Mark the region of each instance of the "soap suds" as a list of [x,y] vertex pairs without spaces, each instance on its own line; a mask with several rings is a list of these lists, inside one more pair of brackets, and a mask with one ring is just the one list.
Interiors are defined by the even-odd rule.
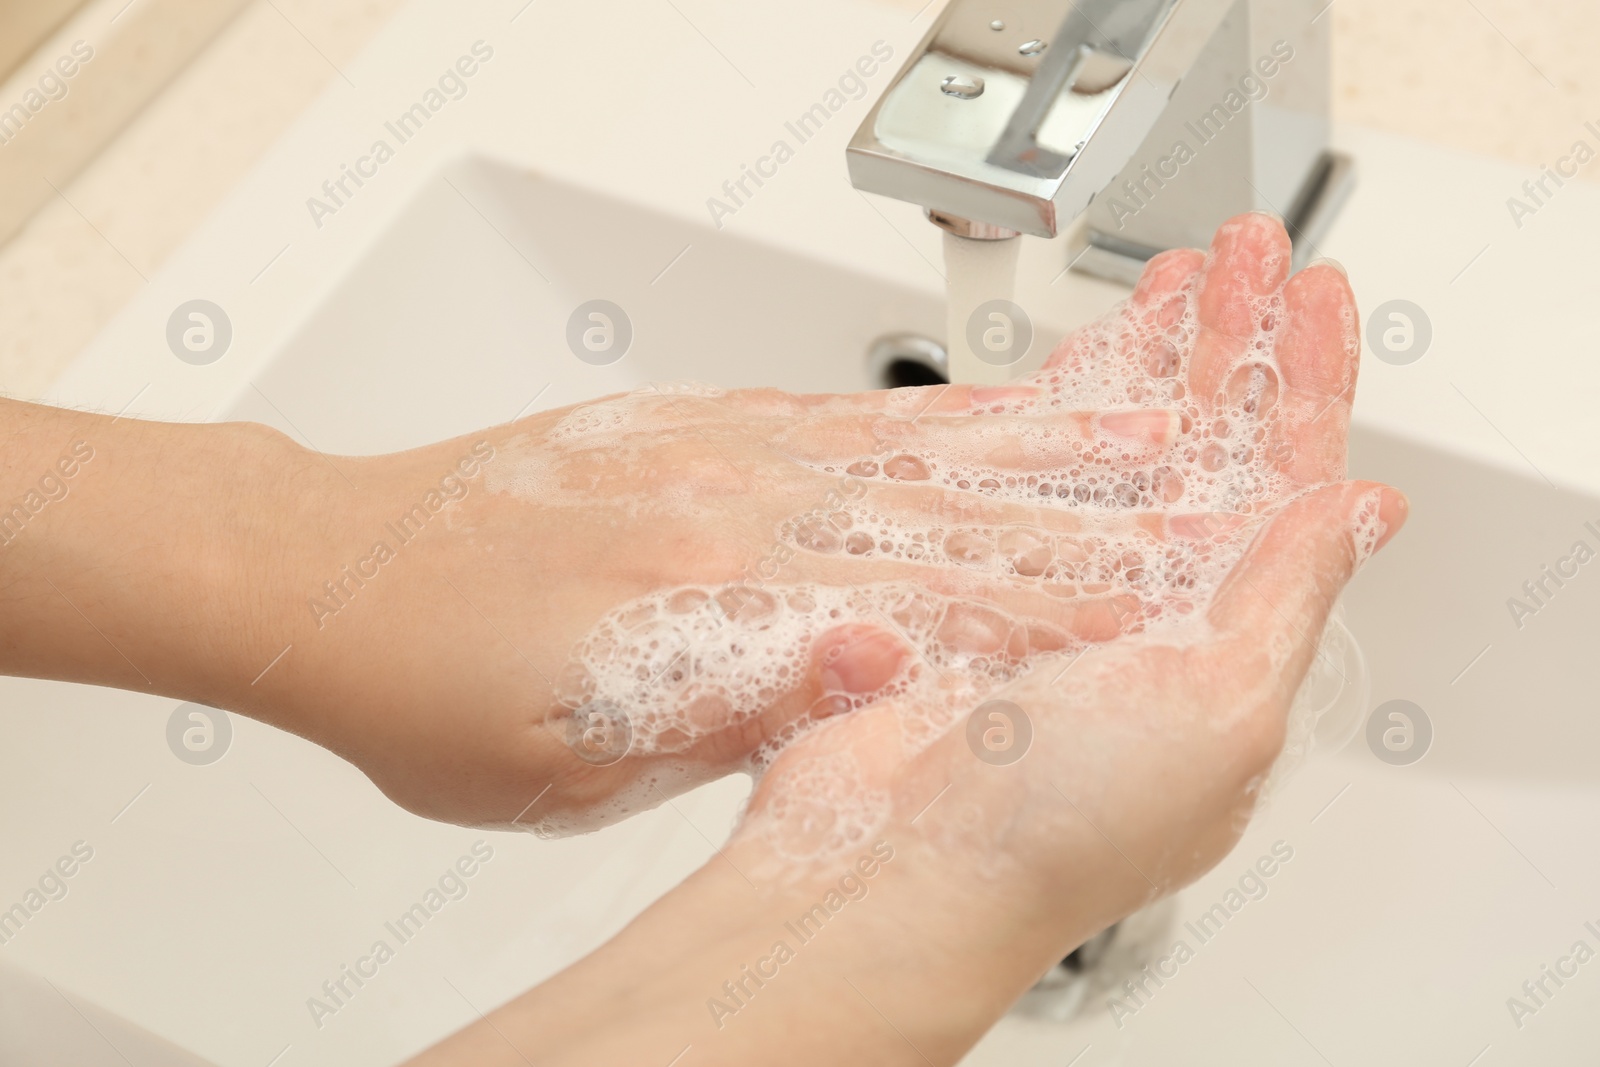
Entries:
[[[783,750],[833,716],[891,701],[907,755],[925,749],[1000,689],[1048,663],[1053,671],[1105,637],[1001,608],[987,594],[998,588],[1060,605],[1102,605],[1118,634],[1142,634],[1181,646],[1210,636],[1206,609],[1267,515],[1307,488],[1284,474],[1297,421],[1315,415],[1287,410],[1276,352],[1283,316],[1282,291],[1250,299],[1248,311],[1257,329],[1204,405],[1190,390],[1190,364],[1200,335],[1194,281],[1155,309],[1126,303],[1068,339],[1064,359],[985,405],[999,429],[967,428],[958,434],[906,433],[902,416],[884,415],[880,450],[800,463],[818,472],[865,483],[861,497],[797,515],[779,525],[775,536],[802,556],[921,568],[924,580],[700,586],[663,590],[622,605],[602,618],[576,648],[556,694],[563,714],[621,717],[630,739],[627,758],[679,759],[712,734],[740,727],[813,682],[810,661],[821,636],[844,623],[880,624],[911,647],[897,675],[871,693],[826,692],[751,755],[746,769],[759,776]],[[871,791],[851,755],[809,756],[782,771],[792,779],[758,822],[782,855],[798,861],[837,855],[869,838],[888,816],[888,799]],[[651,389],[577,408],[556,425],[551,443],[628,466],[655,435],[683,430],[657,401],[674,396],[716,397],[720,391],[693,385]],[[1111,432],[1104,419],[1068,419],[1069,413],[1146,411],[1169,410],[1168,431],[1148,440]],[[1383,533],[1376,493],[1364,502],[1353,548],[1358,562],[1372,553]],[[551,492],[551,474],[491,472],[496,491]],[[974,507],[921,508],[895,494],[904,486],[936,487]],[[1310,747],[1317,709],[1301,700],[1290,727],[1290,760]],[[1037,521],[939,521],[1008,507]],[[616,803],[623,812],[655,802],[641,789]],[[1293,652],[1288,644],[1260,650],[1276,664]],[[585,824],[542,823],[541,833],[587,829]],[[1338,670],[1331,657],[1319,656],[1313,673]]]

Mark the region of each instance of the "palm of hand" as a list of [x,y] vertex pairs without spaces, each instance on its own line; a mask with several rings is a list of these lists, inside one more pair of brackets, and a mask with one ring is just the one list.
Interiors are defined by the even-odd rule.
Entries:
[[[1100,920],[1109,923],[1148,898],[1188,881],[1219,859],[1239,833],[1257,784],[1281,748],[1287,709],[1312,657],[1331,603],[1354,568],[1404,520],[1403,498],[1370,484],[1340,484],[1359,345],[1353,295],[1338,269],[1317,266],[1288,278],[1289,245],[1281,226],[1264,216],[1243,216],[1220,229],[1210,254],[1174,251],[1152,261],[1128,306],[1066,340],[1043,371],[1027,380],[1040,394],[991,403],[990,413],[1078,412],[1108,405],[1174,409],[1181,423],[1166,454],[1069,480],[1022,479],[1022,489],[1083,518],[1075,543],[1139,544],[1097,575],[1119,622],[1114,635],[1084,625],[1093,615],[1080,610],[1052,612],[1036,598],[1039,585],[1083,573],[1065,561],[1034,556],[1020,572],[1007,608],[1065,623],[1078,639],[1002,685],[973,684],[945,662],[914,665],[939,677],[913,696],[894,696],[826,724],[780,755],[759,787],[742,833],[792,862],[819,857],[887,826],[973,860],[980,869],[1042,885],[1083,878],[1082,856],[1102,856]],[[1024,759],[984,758],[975,732],[950,728],[982,700],[998,722],[1033,735]],[[958,492],[985,490],[959,469],[942,473]],[[929,818],[908,822],[948,791]]]

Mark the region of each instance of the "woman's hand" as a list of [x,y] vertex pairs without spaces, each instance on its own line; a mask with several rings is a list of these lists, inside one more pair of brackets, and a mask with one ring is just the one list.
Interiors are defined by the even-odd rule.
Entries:
[[[688,737],[662,747],[654,758],[620,759],[604,729],[574,716],[582,700],[561,700],[568,655],[595,623],[614,608],[665,589],[694,585],[711,590],[711,614],[736,621],[770,587],[812,582],[838,588],[899,580],[971,596],[1016,596],[1016,585],[900,558],[861,557],[829,519],[869,493],[868,480],[822,462],[839,453],[875,458],[875,475],[903,512],[929,524],[1039,522],[1033,508],[956,497],[896,456],[970,434],[973,404],[995,404],[1038,390],[953,387],[836,397],[797,397],[765,390],[726,394],[664,387],[540,415],[462,439],[395,456],[305,464],[324,515],[285,538],[284,557],[261,587],[278,625],[259,648],[267,657],[290,643],[294,651],[259,683],[226,693],[224,702],[308,735],[357,763],[393,799],[421,814],[466,823],[568,825],[623,814],[606,802],[647,774],[671,791],[742,768],[759,747],[822,701],[873,692],[895,673],[905,652],[891,636],[845,621],[800,650],[793,680],[758,706],[707,710]],[[1154,455],[1169,444],[1179,422],[1173,413],[1075,411],[1009,419],[1063,427],[1063,442],[1109,439],[1128,455]],[[1116,632],[1114,600],[1091,596],[1034,606],[1053,623],[1035,632],[1042,648]],[[1057,455],[995,455],[1004,469],[1034,475],[1060,459]],[[674,670],[675,648],[663,648],[645,668],[650,686]],[[1071,533],[1078,519],[1045,515],[1047,529]]]
[[[1137,602],[1119,636],[1036,658],[1025,675],[997,686],[944,662],[910,692],[823,721],[778,754],[759,781],[744,822],[719,857],[594,955],[418,1060],[430,1064],[518,1062],[518,1049],[540,1051],[552,1064],[668,1059],[690,1046],[701,1063],[768,1062],[954,1063],[1037,977],[1088,936],[1206,872],[1233,846],[1283,745],[1291,706],[1337,596],[1354,571],[1398,530],[1407,513],[1403,496],[1375,483],[1340,483],[1358,347],[1354,298],[1338,269],[1315,266],[1288,280],[1288,239],[1276,221],[1248,215],[1222,228],[1209,256],[1179,251],[1154,260],[1118,325],[1162,320],[1180,296],[1198,316],[1175,367],[1190,423],[1258,414],[1259,439],[1244,422],[1246,477],[1217,483],[1224,491],[1244,485],[1243,511],[1204,520],[1134,506],[1133,525],[1170,550],[1168,576],[1211,573],[1188,562],[1210,557],[1220,576],[1208,589],[1120,579]],[[1099,331],[1069,339],[1035,383],[1073,399],[1074,382],[1096,391]],[[1270,405],[1253,363],[1265,310],[1280,318]],[[1111,506],[1083,513],[1075,544],[1131,519]],[[990,752],[982,737],[989,726],[1010,731],[1015,750]],[[1044,581],[1055,564],[1037,558],[1017,580]],[[1156,360],[1148,387],[1159,388],[1175,369]],[[1192,462],[1181,451],[1211,442],[1178,439],[1178,467]],[[800,915],[816,915],[821,934],[794,925]],[[620,989],[626,990],[627,1018],[612,1017]],[[1190,614],[1167,612],[1177,592]],[[1236,387],[1258,400],[1242,412]]]
[[[261,426],[156,424],[6,402],[8,498],[81,446],[64,498],[20,519],[0,558],[6,609],[0,627],[0,671],[136,688],[237,711],[303,735],[353,761],[396,801],[423,815],[464,823],[568,825],[625,813],[612,800],[645,777],[676,790],[745,766],[753,751],[820,704],[874,691],[897,670],[905,651],[894,639],[845,619],[803,649],[790,682],[755,707],[712,709],[685,742],[660,746],[656,757],[616,760],[558,693],[571,649],[606,613],[640,597],[691,583],[712,589],[721,619],[736,620],[775,583],[819,582],[833,586],[907,580],[976,596],[1007,593],[1002,582],[891,558],[862,558],[828,522],[839,507],[868,493],[867,481],[819,462],[841,452],[872,458],[902,511],[928,523],[1013,520],[1027,509],[955,498],[897,459],[905,449],[968,437],[972,405],[1003,402],[1019,391],[957,387],[840,397],[795,397],[765,390],[730,394],[666,387],[539,416],[403,454],[362,458],[320,456]],[[1062,442],[1112,441],[1127,455],[1152,455],[1169,442],[1176,416],[1081,412],[1011,419],[1063,427]],[[1091,597],[1048,607],[1056,627],[1036,629],[1041,645],[1115,630],[1114,601]],[[1057,456],[997,454],[998,468],[1025,473],[1043,469]],[[1070,532],[1077,520],[1059,515],[1046,525]],[[668,654],[650,672],[672,670]]]
[[[1138,598],[1117,636],[1086,647],[1042,656],[1023,677],[986,694],[973,730],[948,730],[924,750],[908,752],[907,739],[924,734],[928,708],[893,699],[822,724],[780,755],[760,783],[741,834],[785,847],[815,830],[822,813],[798,800],[825,766],[857,769],[856,789],[888,797],[886,831],[905,841],[926,840],[945,858],[960,856],[1016,889],[1032,882],[1044,900],[1071,883],[1100,895],[1085,935],[1201,874],[1226,853],[1247,820],[1256,791],[1283,747],[1289,711],[1339,593],[1360,564],[1394,535],[1407,515],[1399,492],[1373,483],[1341,482],[1359,350],[1353,293],[1340,270],[1318,265],[1288,278],[1289,239],[1276,219],[1248,214],[1219,229],[1209,257],[1185,250],[1152,261],[1119,324],[1174,322],[1188,305],[1197,325],[1172,365],[1134,389],[1180,380],[1187,425],[1232,419],[1231,429],[1215,437],[1248,451],[1243,473],[1217,487],[1262,486],[1235,514],[1181,515],[1170,507],[1128,508],[1166,566],[1164,577],[1121,583]],[[1115,357],[1094,347],[1108,332],[1087,330],[1067,340],[1035,379],[1067,394]],[[974,758],[989,717],[1024,748],[1003,758]],[[1092,879],[1083,877],[1083,848],[1096,839],[1117,845]],[[1086,520],[1076,539],[1089,539],[1097,527],[1127,524],[1125,509],[1105,508]],[[1186,473],[1210,445],[1180,437],[1173,447]],[[948,786],[941,810],[914,829],[908,820]],[[1254,379],[1254,401],[1241,407],[1239,385]],[[1197,583],[1209,570],[1193,562],[1209,556],[1217,581]],[[1273,353],[1259,343],[1279,325]]]
[[[270,679],[259,699],[313,700],[297,717],[412,810],[461,822],[521,822],[549,830],[593,826],[749,764],[816,721],[880,698],[903,677],[912,651],[880,588],[910,586],[937,597],[953,655],[1005,616],[1001,676],[1033,655],[1103,642],[1146,619],[1137,568],[1107,558],[1110,543],[1135,551],[1207,541],[1295,487],[1328,479],[1328,460],[1342,456],[1355,348],[1348,286],[1334,269],[1318,268],[1285,289],[1286,239],[1276,221],[1251,215],[1226,226],[1213,253],[1212,284],[1195,289],[1202,253],[1160,256],[1123,314],[1069,336],[1045,372],[1003,388],[957,386],[828,397],[661,387],[538,416],[482,435],[378,460],[336,462],[361,489],[339,513],[330,572],[356,556],[462,457],[475,458],[467,493],[387,566],[341,609],[291,607],[298,662]],[[788,658],[768,659],[764,686],[739,679],[730,634],[785,633]],[[826,626],[788,612],[784,596],[803,589],[851,592]],[[1106,346],[1141,379],[1122,392],[1106,388]],[[1283,382],[1250,348],[1281,335]],[[1233,431],[1218,431],[1213,420],[1243,407]],[[300,569],[299,588],[316,591],[317,568]],[[1250,453],[1214,464],[1215,450]]]

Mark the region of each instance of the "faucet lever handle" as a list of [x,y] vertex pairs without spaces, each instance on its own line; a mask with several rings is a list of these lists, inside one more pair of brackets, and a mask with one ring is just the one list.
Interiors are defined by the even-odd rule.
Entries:
[[926,208],[986,224],[1049,237],[1078,215],[1128,162],[1156,124],[1176,88],[1237,0],[952,0],[854,136],[846,155],[855,187],[912,201]]

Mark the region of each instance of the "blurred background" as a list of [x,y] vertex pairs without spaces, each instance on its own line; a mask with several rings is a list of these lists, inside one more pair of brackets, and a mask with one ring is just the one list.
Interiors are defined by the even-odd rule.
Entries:
[[[12,102],[37,81],[37,45],[77,23],[94,27],[95,58],[68,82],[69,92],[28,121],[26,133],[0,146],[0,389],[22,399],[38,395],[146,280],[395,12],[400,0],[0,0],[0,101]],[[1576,0],[1529,4],[1507,0],[1334,0],[1335,120],[1396,132],[1537,168],[1564,153],[1585,121],[1600,119],[1600,74],[1589,46],[1600,37],[1600,7]],[[859,0],[917,11],[923,0]]]

